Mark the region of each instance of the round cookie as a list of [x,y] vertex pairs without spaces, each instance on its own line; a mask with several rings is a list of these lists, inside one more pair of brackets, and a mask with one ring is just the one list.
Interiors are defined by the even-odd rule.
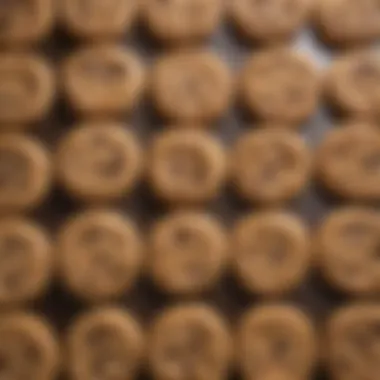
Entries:
[[272,296],[282,294],[290,291],[297,287],[306,277],[309,267],[311,256],[311,251],[309,241],[309,234],[303,222],[294,215],[277,211],[268,211],[251,214],[240,219],[233,228],[231,235],[231,246],[234,250],[233,260],[232,264],[234,272],[239,281],[248,291],[259,294]]
[[242,316],[237,329],[237,363],[244,380],[302,380],[310,378],[316,362],[316,335],[311,322],[298,308],[279,304],[270,304],[251,308]]
[[329,132],[317,151],[315,161],[317,164],[316,176],[323,186],[330,191],[346,199],[358,201],[375,201],[380,199],[380,136],[378,130],[370,128],[359,129],[350,125],[345,128],[339,127]]
[[142,244],[136,228],[132,221],[116,212],[103,210],[93,210],[79,214],[68,221],[62,226],[57,241],[57,248],[59,259],[60,276],[65,286],[74,294],[83,300],[92,302],[103,301],[118,297],[131,289],[139,273],[142,263]]
[[151,372],[156,380],[185,380],[190,378],[194,380],[222,380],[227,378],[231,352],[230,337],[226,325],[219,315],[211,308],[202,304],[191,304],[176,306],[166,310],[156,318],[153,324],[149,342],[149,360]]
[[50,326],[41,318],[36,315],[20,312],[12,312],[8,313],[3,313],[0,317],[0,356],[2,365],[0,369],[0,377],[7,379],[26,379],[53,380],[57,378],[59,367],[59,348],[57,339]]
[[325,90],[326,98],[334,109],[346,116],[366,118],[375,118],[380,116],[380,53],[372,51],[360,51],[362,52],[348,53],[337,59],[331,66],[325,80]]
[[83,201],[94,202],[102,202],[115,200],[127,195],[132,191],[142,172],[142,152],[136,137],[122,125],[115,122],[88,122],[77,126],[62,139],[58,148],[56,159],[57,163],[56,167],[59,180],[69,193]]
[[52,173],[49,155],[42,144],[33,138],[24,135],[12,134],[7,134],[0,135],[0,213],[6,213],[22,211],[27,211],[40,205],[48,195],[51,187],[52,179]]
[[333,211],[324,221],[321,225],[316,236],[315,249],[318,256],[318,262],[323,275],[331,285],[347,293],[358,295],[365,295],[378,294],[380,291],[380,269],[378,265],[380,250],[380,213],[372,209],[355,206],[351,206]]
[[123,0],[62,0],[60,7],[60,18],[63,25],[71,34],[77,37],[87,39],[103,39],[121,37],[127,32],[129,32],[137,16],[139,0],[131,0],[127,1]]
[[53,26],[54,20],[54,0],[30,0],[26,1],[20,0],[5,0],[0,3],[0,45],[10,46],[11,45],[26,45],[38,42],[47,36],[50,32]]
[[175,122],[186,123],[208,123],[222,116],[230,104],[232,96],[232,83],[229,70],[220,58],[213,53],[202,50],[192,50],[170,53],[158,59],[152,69],[151,97],[155,107],[161,116]]
[[225,180],[226,162],[224,151],[220,143],[209,134],[203,131],[187,129],[188,130],[170,130],[156,136],[150,150],[148,172],[149,181],[154,192],[159,198],[173,204],[190,204],[206,202],[217,196]]
[[261,120],[289,124],[301,124],[313,114],[318,106],[320,87],[318,71],[307,57],[285,48],[272,48],[252,55],[245,64],[240,75],[240,96],[242,104],[251,115]]
[[307,186],[311,170],[311,155],[303,139],[295,133],[278,129],[265,129],[246,133],[239,138],[232,149],[230,156],[230,178],[237,193],[243,198],[250,202],[262,204],[278,204],[283,203],[295,197]]
[[53,73],[49,65],[40,57],[33,54],[14,52],[3,52],[0,57],[0,124],[19,124],[37,122],[45,116],[51,108],[53,103],[55,92],[55,82]]
[[226,265],[227,255],[227,243],[224,231],[218,220],[205,213],[192,211],[177,211],[156,222],[151,231],[149,250],[150,254],[149,263],[151,275],[158,286],[167,292],[182,295],[189,295],[198,293],[209,289],[219,280]]
[[290,39],[306,24],[311,8],[311,0],[235,0],[230,2],[230,17],[233,23],[239,32],[250,41],[257,42],[263,44],[276,44]]
[[378,303],[358,303],[343,307],[333,314],[327,324],[326,338],[324,347],[326,354],[328,372],[333,380],[359,380],[363,379],[372,380],[377,380],[379,371],[380,355],[379,349],[380,341],[380,335],[379,331],[380,321],[380,307]]
[[223,13],[223,4],[222,0],[170,0],[166,1],[154,0],[142,0],[142,18],[149,32],[158,40],[166,44],[175,45],[179,45],[196,43],[209,37],[219,25],[221,21]]
[[71,376],[70,379],[75,380],[91,380],[95,379],[110,380],[118,380],[133,379],[140,365],[144,351],[144,338],[141,328],[135,319],[126,311],[122,309],[106,307],[84,313],[75,320],[70,327],[67,335],[68,367],[68,372]]
[[79,50],[67,58],[62,69],[63,89],[68,101],[75,110],[84,116],[92,117],[118,115],[124,113],[131,113],[141,98],[145,85],[145,69],[136,54],[130,50],[114,45],[94,45]]

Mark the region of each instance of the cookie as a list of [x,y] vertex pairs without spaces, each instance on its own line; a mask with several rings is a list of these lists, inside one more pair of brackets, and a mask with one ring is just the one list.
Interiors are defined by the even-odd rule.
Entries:
[[53,73],[51,67],[40,57],[33,54],[12,52],[14,53],[2,53],[0,57],[0,124],[10,124],[14,128],[13,124],[19,124],[36,122],[45,117],[52,106],[55,93],[55,82]]
[[149,253],[149,263],[151,275],[158,286],[165,291],[173,294],[186,295],[196,294],[209,289],[219,280],[226,265],[227,255],[227,242],[225,236],[225,232],[217,219],[205,213],[192,211],[177,211],[156,222],[151,231]]
[[82,39],[93,39],[95,40],[122,37],[124,34],[129,32],[136,19],[139,6],[139,0],[126,1],[122,0],[109,0],[105,1],[99,0],[62,0],[60,7],[60,20],[64,28],[72,35]]
[[372,51],[360,51],[362,52],[349,53],[342,56],[335,60],[328,71],[325,81],[325,89],[326,99],[334,109],[345,116],[365,118],[368,119],[380,117],[380,53]]
[[132,112],[141,98],[145,85],[145,71],[142,64],[136,54],[130,50],[114,45],[96,45],[80,49],[67,58],[62,67],[63,90],[68,101],[74,110],[84,116],[94,117],[103,116],[111,116]]
[[121,124],[114,122],[87,122],[77,126],[62,139],[58,148],[56,163],[57,175],[61,183],[71,195],[85,202],[103,202],[115,200],[127,195],[132,191],[138,180],[142,171],[142,152],[136,137]]
[[367,128],[360,129],[350,126],[345,128],[339,127],[329,132],[317,150],[315,161],[317,164],[316,176],[319,181],[326,189],[335,194],[347,199],[357,201],[375,201],[380,199],[380,136],[378,130]]
[[203,131],[187,129],[189,130],[170,130],[156,136],[150,149],[148,171],[148,178],[153,191],[160,199],[173,204],[190,204],[206,202],[217,196],[223,185],[225,178],[226,160],[222,145],[211,135]]
[[318,263],[323,275],[331,285],[342,291],[352,294],[359,295],[365,295],[378,294],[380,291],[380,268],[378,267],[380,240],[380,216],[379,212],[365,207],[353,206],[349,206],[334,211],[325,218],[318,231],[315,238],[315,249],[318,256]]
[[285,212],[275,211],[265,211],[247,215],[238,221],[231,232],[231,246],[234,251],[232,264],[234,272],[241,285],[249,291],[257,294],[270,296],[282,294],[291,291],[301,284],[308,272],[311,256],[311,251],[309,241],[309,234],[303,222],[294,215]]
[[156,380],[184,380],[190,378],[194,380],[215,380],[226,379],[228,375],[227,371],[230,363],[230,337],[226,325],[219,315],[210,307],[200,304],[189,304],[176,306],[166,310],[156,318],[153,324],[150,336],[148,352],[151,372]]
[[221,0],[171,0],[167,1],[153,0],[142,0],[142,18],[151,35],[161,42],[172,46],[196,43],[201,41],[211,36],[214,31],[219,25],[221,21],[223,13],[223,4]]
[[142,248],[140,236],[133,222],[126,217],[116,212],[104,210],[91,210],[77,215],[65,223],[61,228],[57,242],[57,249],[59,257],[60,276],[66,288],[82,300],[93,302],[104,301],[118,297],[130,290],[138,276],[142,262]]
[[379,371],[380,355],[379,351],[380,339],[379,327],[380,325],[380,307],[378,303],[358,303],[343,307],[333,314],[327,324],[326,339],[324,348],[326,352],[326,358],[328,371],[332,380],[358,380],[364,378],[368,380],[377,380]]
[[28,211],[40,205],[48,195],[51,187],[52,179],[52,172],[49,154],[41,143],[33,138],[24,135],[12,134],[8,133],[0,135],[0,214],[5,213],[23,211]]
[[233,147],[230,154],[230,178],[235,191],[247,201],[260,204],[280,204],[292,199],[301,193],[308,183],[311,170],[311,155],[303,139],[295,133],[277,129],[264,129],[246,133],[239,138]]
[[93,310],[80,315],[72,324],[69,329],[67,336],[68,370],[72,380],[91,380],[95,379],[110,380],[118,380],[133,379],[141,363],[142,356],[144,352],[144,339],[141,328],[137,322],[127,311],[120,308],[114,308],[106,307]]
[[348,47],[373,42],[380,38],[380,16],[378,10],[379,5],[377,0],[320,0],[315,3],[315,19],[316,29],[324,40],[333,45]]
[[59,367],[59,348],[57,339],[50,326],[41,318],[36,315],[22,312],[13,312],[9,313],[3,313],[0,317],[0,356],[2,365],[0,371],[0,376],[6,379],[26,379],[55,380],[58,373]]
[[5,0],[0,3],[0,45],[26,45],[38,42],[45,38],[50,32],[54,23],[54,0]]
[[158,59],[152,69],[151,97],[157,112],[165,118],[177,123],[202,123],[206,124],[221,117],[230,105],[232,94],[232,83],[229,71],[221,59],[213,53],[202,50],[192,50],[170,53]]
[[316,335],[311,322],[300,310],[292,306],[277,304],[271,304],[252,308],[243,314],[237,328],[237,363],[244,380],[272,380],[276,379],[287,380],[303,380],[311,378],[316,361]]
[[318,72],[312,63],[307,57],[285,48],[271,48],[252,55],[243,67],[240,76],[240,97],[243,107],[253,116],[258,119],[273,122],[293,124],[301,124],[314,114],[318,105],[320,89],[320,82]]
[[235,27],[242,36],[253,42],[263,44],[276,44],[291,39],[307,22],[310,14],[311,4],[311,0],[269,0],[265,1],[259,0],[236,0],[230,2],[230,17]]

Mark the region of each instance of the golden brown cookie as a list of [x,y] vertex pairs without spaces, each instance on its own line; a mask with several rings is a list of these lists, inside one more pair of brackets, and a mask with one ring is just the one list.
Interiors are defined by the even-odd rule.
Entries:
[[240,97],[243,105],[251,115],[265,121],[292,124],[300,124],[313,115],[318,105],[320,84],[318,72],[310,60],[306,57],[298,53],[285,48],[272,48],[252,55],[247,61],[240,75]]
[[134,224],[130,219],[116,212],[104,210],[92,210],[77,215],[65,223],[61,228],[57,242],[61,278],[64,284],[73,294],[87,301],[102,301],[118,297],[129,290],[133,285],[139,273],[142,262],[142,247],[140,237]]
[[118,380],[133,379],[141,363],[142,356],[144,351],[144,339],[141,328],[137,322],[126,310],[118,308],[103,307],[87,312],[78,317],[69,328],[67,339],[68,363],[68,371],[72,380],[92,380],[96,379],[109,380]]
[[291,306],[278,304],[270,304],[249,309],[242,317],[238,325],[237,334],[237,362],[244,380],[305,380],[311,378],[313,369],[316,363],[316,335],[311,322],[299,309]]
[[243,36],[252,41],[264,44],[275,44],[291,38],[307,23],[311,8],[311,0],[235,0],[230,2],[230,16],[236,28]]
[[210,307],[200,304],[188,304],[173,307],[164,311],[153,323],[149,344],[149,356],[150,368],[155,379],[160,380],[184,380],[188,379],[199,380],[222,380],[227,378],[230,361],[231,347],[230,337],[226,325],[219,315]]
[[269,211],[250,214],[240,219],[232,230],[230,247],[233,247],[233,270],[240,283],[248,290],[255,293],[265,295],[278,295],[293,290],[305,279],[308,271],[311,257],[311,251],[309,241],[309,234],[303,222],[294,215],[285,212],[275,211]]
[[141,98],[145,84],[145,71],[142,64],[136,54],[130,50],[116,45],[94,45],[79,50],[66,59],[62,69],[63,90],[71,106],[82,115],[95,117],[131,113]]
[[49,154],[41,143],[33,138],[24,135],[12,134],[0,134],[0,213],[27,211],[36,207],[47,197],[51,187],[52,177],[52,173]]
[[58,373],[59,368],[59,348],[57,339],[50,326],[41,318],[36,315],[20,312],[11,312],[9,313],[3,313],[0,317],[0,355],[1,361],[0,376],[6,379],[24,379],[55,380]]
[[295,133],[278,129],[264,129],[243,134],[236,142],[230,154],[230,178],[237,193],[242,197],[250,202],[261,204],[277,204],[285,202],[300,194],[307,184],[311,173],[311,155],[303,139]]
[[192,123],[207,123],[222,116],[230,104],[232,95],[232,84],[230,74],[228,69],[220,58],[211,52],[203,50],[189,50],[168,54],[158,59],[153,67],[151,89],[152,99],[157,110],[162,116],[175,122]]
[[16,124],[36,122],[45,117],[52,105],[55,93],[55,82],[52,70],[45,60],[40,57],[33,54],[13,52],[0,54],[0,123],[5,124]]
[[91,202],[102,202],[115,200],[127,195],[132,191],[141,174],[142,168],[142,152],[136,137],[121,124],[114,122],[88,122],[77,126],[62,139],[58,148],[56,159],[57,163],[56,167],[59,180],[69,193],[81,200]]
[[225,156],[222,146],[212,135],[202,131],[189,129],[187,130],[170,130],[156,136],[153,142],[150,150],[148,172],[149,181],[154,192],[158,197],[170,203],[181,204],[199,203],[208,201],[217,195],[223,185],[225,178],[225,171],[226,167]]
[[60,15],[61,21],[66,30],[77,37],[88,39],[105,39],[109,38],[122,37],[125,33],[129,32],[137,16],[139,0],[109,0],[105,1],[101,0],[61,0],[60,7]]
[[165,291],[171,293],[183,295],[198,293],[210,288],[219,280],[226,265],[227,257],[227,242],[223,228],[217,219],[205,213],[192,211],[177,211],[156,222],[151,232],[149,251],[150,255],[149,260],[150,272],[157,285]]

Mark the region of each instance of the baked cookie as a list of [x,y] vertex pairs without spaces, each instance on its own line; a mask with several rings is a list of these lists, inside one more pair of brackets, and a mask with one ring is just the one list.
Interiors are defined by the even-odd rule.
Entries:
[[0,56],[0,124],[19,124],[36,122],[43,118],[51,108],[54,99],[55,91],[55,82],[52,70],[48,64],[40,57],[33,54],[14,52],[2,52]]
[[40,205],[48,195],[51,187],[52,179],[52,173],[49,154],[41,143],[33,138],[23,135],[6,133],[0,135],[0,214],[4,213],[22,211],[27,211]]
[[315,161],[317,165],[316,175],[320,182],[330,191],[344,198],[357,201],[375,201],[380,199],[380,139],[379,130],[368,128],[361,129],[349,126],[346,128],[337,128],[329,132],[317,151]]
[[153,142],[150,150],[148,170],[148,179],[155,194],[161,199],[170,203],[179,204],[201,203],[210,200],[217,195],[223,185],[225,179],[226,161],[225,155],[222,147],[218,141],[209,134],[203,131],[187,129],[188,130],[170,130],[156,136]]
[[52,28],[54,21],[54,0],[30,0],[26,1],[20,0],[5,0],[0,3],[0,45],[23,45],[32,44],[38,42],[49,34]]
[[360,379],[374,380],[378,379],[380,360],[380,351],[379,353],[380,339],[379,327],[380,325],[380,307],[378,303],[362,303],[346,306],[335,312],[331,317],[327,324],[326,340],[324,348],[326,351],[326,356],[329,372],[332,380],[362,380]]
[[234,272],[242,285],[249,291],[264,295],[278,295],[292,290],[304,280],[308,272],[311,256],[311,251],[309,241],[309,234],[304,223],[294,215],[278,211],[269,211],[251,214],[240,219],[232,230],[230,247],[233,247],[234,252],[232,264]]
[[380,116],[380,53],[373,51],[362,51],[360,52],[348,53],[339,58],[331,65],[325,81],[325,90],[326,98],[334,109],[346,116],[366,118],[376,118]]
[[121,198],[131,192],[139,178],[142,170],[142,153],[138,142],[134,135],[122,125],[115,122],[87,122],[76,127],[61,140],[57,153],[57,174],[62,185],[75,197],[83,201],[94,202],[110,201]]
[[230,178],[237,193],[243,198],[250,202],[262,204],[277,204],[285,202],[297,196],[308,185],[311,169],[311,155],[303,139],[295,133],[278,129],[265,129],[246,133],[239,138],[232,149],[230,156]]
[[178,211],[157,221],[151,231],[149,251],[150,255],[149,262],[151,275],[159,287],[170,293],[185,295],[198,293],[210,288],[219,280],[226,265],[227,257],[227,243],[224,231],[218,220],[205,213],[192,211]]
[[310,14],[311,6],[311,0],[235,0],[230,2],[230,17],[237,30],[245,37],[251,41],[263,44],[276,44],[288,40],[296,34],[307,22]]
[[85,116],[94,116],[92,117],[115,115],[131,112],[140,100],[145,86],[145,71],[141,62],[135,53],[125,48],[114,45],[97,45],[86,47],[76,52],[66,59],[62,69],[63,89],[68,101],[75,110]]
[[142,247],[140,237],[134,224],[127,218],[116,212],[103,210],[94,210],[82,213],[72,218],[61,227],[57,242],[57,249],[59,257],[59,266],[61,278],[64,284],[72,293],[86,301],[102,301],[118,297],[129,290],[133,285],[139,273],[142,262]]
[[63,0],[60,4],[60,11],[61,21],[65,29],[74,36],[87,39],[97,39],[121,37],[127,32],[129,32],[137,16],[139,0],[131,0],[127,1],[123,0]]
[[219,315],[210,307],[200,304],[189,304],[176,306],[166,310],[154,321],[149,342],[149,360],[152,373],[156,380],[183,380],[187,379],[200,380],[219,380],[227,378],[230,361],[231,347],[230,337],[226,325]]
[[95,379],[110,380],[118,380],[133,379],[141,362],[142,357],[144,350],[144,340],[141,328],[135,319],[126,311],[122,309],[106,307],[84,313],[73,322],[69,329],[67,337],[68,365],[68,371],[72,380],[91,380]]
[[151,94],[154,105],[160,115],[174,122],[187,123],[207,123],[222,116],[230,104],[232,96],[232,83],[229,70],[220,58],[213,53],[202,50],[194,50],[190,50],[171,53],[158,59],[152,70]]
[[313,115],[318,105],[320,88],[319,74],[311,61],[304,56],[285,48],[272,48],[252,55],[247,61],[240,74],[240,97],[243,105],[252,116],[264,121],[292,124],[300,124]]
[[154,0],[142,0],[142,18],[147,28],[154,37],[161,42],[172,45],[180,45],[199,42],[204,39],[210,36],[219,25],[221,21],[223,13],[223,5],[222,0],[170,0],[166,1]]
[[311,322],[299,309],[291,306],[278,304],[271,304],[252,308],[243,315],[238,325],[237,332],[237,362],[244,380],[305,380],[311,378],[313,369],[316,363],[316,335]]
[[59,367],[59,348],[57,339],[50,326],[41,318],[36,315],[20,312],[12,312],[8,313],[2,313],[0,317],[0,356],[2,365],[0,371],[0,376],[6,379],[26,379],[55,380],[58,373]]

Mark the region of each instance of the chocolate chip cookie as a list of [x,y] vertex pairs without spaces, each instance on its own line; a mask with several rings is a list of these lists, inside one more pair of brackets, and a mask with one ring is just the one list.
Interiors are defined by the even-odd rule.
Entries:
[[85,313],[78,317],[69,328],[67,339],[68,363],[68,371],[72,380],[91,380],[95,379],[110,380],[122,380],[134,378],[141,361],[144,350],[144,339],[141,328],[137,322],[127,311],[120,308],[114,308],[106,307],[93,310]]
[[308,183],[311,170],[311,155],[303,139],[295,133],[278,129],[265,129],[246,133],[239,138],[232,149],[230,156],[230,177],[233,187],[240,196],[250,202],[261,204],[278,204],[286,202],[301,193]]
[[272,48],[258,53],[256,52],[248,59],[240,75],[240,97],[243,105],[250,114],[259,119],[267,121],[292,124],[300,124],[312,116],[318,105],[320,89],[320,82],[318,72],[310,60],[298,53],[285,48]]
[[50,157],[43,145],[38,141],[33,138],[22,135],[6,133],[0,136],[0,214],[5,213],[21,211],[27,211],[36,207],[45,200],[51,188],[52,176]]
[[76,215],[62,226],[58,237],[57,244],[61,279],[66,287],[77,296],[87,301],[103,301],[120,296],[132,287],[139,273],[142,262],[142,250],[140,238],[134,223],[126,217],[116,212],[104,210],[93,210]]
[[151,93],[154,104],[159,114],[166,118],[175,122],[192,123],[207,123],[222,116],[230,104],[232,95],[232,85],[229,71],[221,59],[213,53],[202,50],[192,50],[170,53],[158,59],[153,68],[152,76]]
[[152,144],[149,156],[148,175],[149,181],[154,192],[159,198],[173,204],[185,204],[206,202],[217,196],[225,180],[226,163],[224,151],[220,143],[211,135],[203,131],[186,129],[188,130],[170,130],[156,136]]
[[131,192],[139,178],[142,170],[142,152],[135,136],[122,125],[115,122],[88,122],[77,126],[60,141],[57,153],[57,174],[62,185],[75,197],[86,202],[105,202],[119,199]]
[[63,89],[67,99],[73,108],[82,115],[95,117],[117,115],[131,112],[140,100],[145,86],[145,71],[142,64],[136,54],[130,50],[116,45],[96,45],[87,47],[76,52],[66,59],[62,69]]
[[288,305],[271,304],[252,308],[243,315],[237,328],[237,361],[244,380],[270,380],[274,379],[289,380],[302,380],[311,378],[316,361],[316,335],[311,322],[299,309]]
[[240,219],[232,230],[231,239],[231,246],[234,250],[233,261],[233,269],[240,283],[248,290],[257,294],[270,295],[278,295],[292,290],[300,284],[306,276],[309,268],[311,253],[309,241],[309,234],[303,222],[294,215],[285,212],[275,211],[269,211],[251,214]]
[[227,258],[227,243],[224,231],[218,220],[205,213],[192,211],[177,211],[156,222],[151,232],[149,250],[150,254],[149,263],[151,275],[160,288],[170,293],[185,295],[199,293],[212,287],[219,279],[225,267]]
[[55,82],[52,70],[46,61],[40,57],[33,54],[12,52],[7,53],[3,52],[0,57],[0,123],[5,124],[18,124],[36,122],[45,117],[52,105],[55,93]]
[[154,321],[150,335],[149,356],[150,367],[155,380],[183,380],[187,379],[200,380],[219,380],[227,378],[231,352],[230,339],[226,325],[219,315],[210,307],[200,304],[188,304],[173,307],[165,311]]

